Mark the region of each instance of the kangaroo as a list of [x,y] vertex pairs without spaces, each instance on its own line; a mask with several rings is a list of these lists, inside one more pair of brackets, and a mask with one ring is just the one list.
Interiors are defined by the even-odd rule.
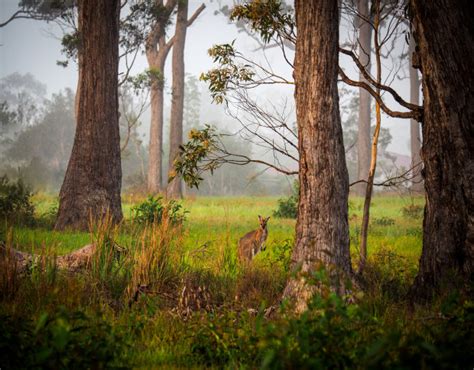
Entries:
[[256,230],[251,231],[241,238],[239,242],[238,253],[238,257],[240,262],[250,262],[254,258],[257,253],[266,249],[265,242],[268,236],[267,222],[271,217],[263,218],[259,215],[258,217],[260,225],[260,227]]

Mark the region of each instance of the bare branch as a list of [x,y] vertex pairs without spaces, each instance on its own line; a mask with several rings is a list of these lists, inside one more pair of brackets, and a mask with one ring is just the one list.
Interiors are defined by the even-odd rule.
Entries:
[[421,108],[408,112],[393,111],[388,108],[383,101],[380,95],[375,92],[371,87],[371,86],[364,82],[359,81],[355,81],[349,78],[339,66],[338,70],[342,81],[351,86],[359,87],[363,88],[370,93],[373,98],[380,104],[380,106],[385,113],[392,117],[399,118],[412,118],[418,121],[421,121],[422,114],[423,112]]
[[206,7],[204,3],[202,3],[196,10],[193,14],[188,20],[187,23],[187,27],[190,27],[193,23]]
[[[411,181],[415,178],[418,172],[413,170],[422,166],[422,162],[420,162],[415,165],[401,174],[387,179],[381,182],[377,183],[373,183],[374,186],[378,186],[389,187],[397,186],[404,182]],[[348,186],[351,187],[359,183],[367,183],[367,180],[358,180],[352,183]],[[409,174],[413,174],[410,177]]]
[[375,87],[385,91],[389,92],[398,103],[408,109],[413,110],[420,110],[423,108],[418,105],[407,102],[392,88],[388,86],[378,83],[372,78],[355,54],[352,51],[343,49],[344,48],[339,48],[339,51],[343,54],[350,56],[356,64],[358,68],[365,78],[368,81]]

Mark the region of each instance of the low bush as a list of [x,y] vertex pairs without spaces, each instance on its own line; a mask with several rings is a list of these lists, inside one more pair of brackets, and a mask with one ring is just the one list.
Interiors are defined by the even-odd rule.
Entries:
[[0,221],[15,224],[32,225],[34,222],[34,213],[35,209],[31,201],[32,192],[23,182],[21,179],[14,181],[10,181],[7,176],[0,177]]
[[90,317],[81,312],[75,312],[71,313],[64,310],[51,314],[42,314],[38,320],[27,320],[8,316],[0,315],[0,362],[5,369],[25,369],[35,368],[64,369],[106,368],[117,367],[125,368],[121,355],[126,345],[122,337],[116,333],[112,326],[101,318]]
[[282,268],[285,273],[289,273],[290,267],[291,257],[294,244],[294,239],[287,239],[273,244],[271,248],[267,248],[267,254],[265,260],[268,262],[269,266],[275,266],[275,264]]
[[184,209],[182,205],[175,200],[164,201],[163,197],[159,196],[157,197],[149,196],[146,201],[143,202],[132,208],[133,220],[140,224],[162,223],[163,217],[167,217],[173,224],[179,224],[185,221],[188,211]]
[[280,218],[291,218],[296,219],[297,217],[299,197],[299,184],[295,180],[292,193],[288,198],[282,198],[278,200],[278,208],[273,213],[274,216]]
[[[214,366],[221,368],[239,368],[243,365],[258,364],[257,357],[258,353],[257,348],[258,339],[254,322],[247,312],[223,311],[225,312],[214,314],[208,314],[202,317],[196,317],[194,321],[190,323],[190,332],[192,333],[191,344],[191,351],[194,361],[209,367]],[[259,321],[262,321],[262,317],[259,317]]]

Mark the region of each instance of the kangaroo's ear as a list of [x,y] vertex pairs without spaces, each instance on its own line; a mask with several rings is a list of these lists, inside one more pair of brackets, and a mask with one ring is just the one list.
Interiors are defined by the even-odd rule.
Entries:
[[261,223],[263,219],[262,219],[261,215],[258,215],[258,218]]
[[265,222],[269,222],[268,221],[270,218],[270,216],[266,218]]

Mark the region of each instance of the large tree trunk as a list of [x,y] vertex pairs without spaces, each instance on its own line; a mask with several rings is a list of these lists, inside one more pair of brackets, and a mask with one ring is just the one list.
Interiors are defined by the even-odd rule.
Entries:
[[[364,89],[359,87],[359,104],[357,148],[358,154],[358,180],[367,180],[369,175],[371,145],[370,141],[371,111],[371,95]],[[362,16],[358,18],[359,38],[358,36],[359,46],[359,59],[369,73],[371,65],[370,57],[371,49],[371,38],[372,28],[369,22],[361,18],[369,18],[369,0],[358,0],[358,13]],[[366,192],[366,184],[362,182],[355,185],[355,193],[360,196],[364,196]],[[360,72],[360,81],[367,82],[363,74]]]
[[[188,7],[188,0],[180,0],[178,4],[177,19],[174,44],[173,46],[172,67],[172,102],[170,124],[170,142],[169,165],[170,171],[173,171],[174,165],[173,163],[179,154],[179,148],[182,144],[183,138],[183,120],[184,98],[184,83],[185,77],[184,54],[185,42],[186,38]],[[179,177],[175,177],[168,185],[167,192],[168,197],[177,198],[182,197],[182,182]]]
[[[414,169],[412,183],[412,190],[416,193],[423,193],[423,181],[421,175],[421,169],[422,169],[420,152],[421,150],[421,144],[420,125],[417,120],[411,119],[410,122],[410,136],[411,158],[411,165]],[[415,41],[413,37],[410,37],[410,64],[409,68],[410,88],[410,102],[419,105],[420,87],[421,83],[419,78],[417,69],[413,68],[413,59],[415,51]]]
[[455,3],[444,0],[411,0],[411,6],[415,38],[422,76],[423,97],[424,101],[422,158],[424,163],[426,202],[423,229],[423,247],[418,274],[413,291],[420,297],[430,298],[431,294],[447,283],[456,289],[473,281],[474,260],[474,76],[472,69],[474,62],[474,11],[470,1],[459,1]]
[[99,0],[94,2],[82,0],[78,2],[79,30],[81,41],[79,52],[79,77],[77,92],[77,124],[74,144],[63,184],[60,193],[60,201],[56,229],[64,229],[69,227],[77,229],[87,229],[90,218],[95,219],[103,217],[108,211],[116,223],[122,219],[121,199],[120,195],[122,174],[121,169],[119,128],[118,117],[118,50],[120,2],[116,0]]
[[348,174],[346,166],[339,106],[337,83],[338,63],[338,13],[337,2],[332,0],[318,1],[296,0],[295,5],[298,36],[296,45],[295,68],[295,94],[298,129],[300,196],[296,229],[296,243],[292,256],[292,268],[300,268],[297,277],[290,279],[284,291],[284,297],[290,299],[298,312],[304,310],[307,300],[315,291],[314,286],[307,284],[307,275],[322,265],[328,269],[332,278],[332,287],[338,292],[344,292],[343,284],[337,278],[351,273],[349,246],[348,213]]

